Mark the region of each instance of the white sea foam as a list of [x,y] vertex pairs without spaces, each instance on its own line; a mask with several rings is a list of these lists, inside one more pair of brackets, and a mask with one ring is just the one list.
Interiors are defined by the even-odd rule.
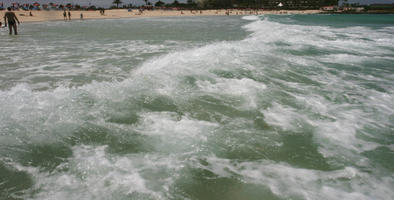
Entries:
[[261,83],[248,79],[244,78],[239,80],[237,79],[229,79],[217,78],[214,83],[207,81],[198,81],[197,83],[200,88],[205,92],[216,94],[225,94],[231,96],[247,97],[246,101],[243,106],[249,109],[253,109],[257,108],[257,102],[256,104],[258,94],[263,92],[266,87],[263,83]]
[[155,148],[158,152],[187,153],[195,153],[201,151],[200,146],[206,142],[207,142],[207,137],[211,135],[218,126],[217,124],[209,122],[196,120],[190,118],[185,116],[180,116],[175,113],[165,112],[161,112],[159,113],[145,113],[141,114],[142,119],[140,123],[136,128],[141,134],[152,136],[160,136],[163,140],[159,143],[155,144]]
[[[262,111],[268,123],[288,129],[295,129],[297,120],[303,120],[318,128],[319,137],[329,138],[333,140],[333,144],[338,144],[346,149],[349,148],[359,152],[375,148],[376,144],[370,142],[366,142],[356,137],[357,131],[361,130],[365,125],[375,121],[370,118],[372,114],[362,109],[363,106],[371,108],[379,109],[381,114],[388,116],[392,115],[393,110],[386,106],[393,104],[386,100],[393,98],[392,91],[388,94],[364,89],[357,82],[329,74],[323,71],[323,73],[316,74],[312,74],[308,77],[323,85],[328,90],[340,93],[352,93],[348,90],[353,87],[353,92],[361,96],[370,96],[370,98],[360,98],[362,106],[355,106],[351,104],[337,104],[327,100],[323,96],[319,96],[315,94],[309,94],[308,90],[314,90],[313,88],[280,80],[280,82],[292,88],[296,88],[305,92],[307,94],[291,94],[302,104],[315,113],[323,114],[328,120],[321,120],[315,119],[307,113],[300,112],[300,110],[289,107],[288,108],[274,103],[270,108]],[[253,32],[251,36],[244,41],[253,41],[255,45],[259,45],[269,49],[276,49],[267,45],[273,42],[282,42],[288,44],[285,48],[297,50],[306,46],[311,46],[319,48],[326,51],[337,50],[343,50],[344,53],[339,53],[310,57],[306,56],[302,57],[297,56],[285,57],[279,58],[284,60],[288,63],[295,63],[303,65],[309,68],[314,65],[321,69],[327,70],[320,62],[337,63],[353,66],[358,65],[371,59],[371,55],[377,58],[392,59],[390,55],[391,51],[384,48],[376,48],[376,46],[388,46],[390,43],[383,44],[379,38],[392,41],[392,37],[382,30],[374,30],[364,27],[354,27],[345,29],[319,26],[308,26],[281,24],[266,19],[253,22],[245,26],[246,29]],[[348,39],[336,39],[336,34],[344,34]],[[390,123],[387,119],[379,122],[385,124]],[[385,95],[385,98],[376,98],[375,96]],[[362,38],[369,38],[372,40],[367,41]],[[321,146],[326,146],[322,140]],[[293,71],[289,66],[286,69]],[[342,72],[344,76],[350,75]],[[375,102],[368,100],[372,98]],[[381,82],[386,80],[378,79]]]
[[[292,45],[288,48],[298,48],[307,45],[318,47],[332,48],[342,48],[347,51],[350,49],[365,54],[378,54],[381,48],[375,49],[368,46],[370,42],[360,43],[359,38],[366,37],[372,30],[361,27],[347,29],[337,29],[326,27],[309,27],[298,25],[284,25],[266,20],[257,20],[254,15],[245,18],[256,20],[244,27],[248,30],[253,31],[252,35],[243,41],[233,42],[223,42],[186,51],[171,53],[146,62],[131,74],[131,78],[120,83],[110,84],[100,84],[96,83],[76,89],[56,89],[53,94],[49,92],[33,92],[26,86],[18,86],[9,91],[2,94],[4,105],[4,117],[12,116],[16,119],[30,119],[34,117],[23,117],[28,113],[39,116],[50,124],[60,120],[78,124],[79,119],[87,117],[86,108],[79,108],[72,104],[73,109],[56,112],[56,107],[67,107],[73,100],[72,93],[77,93],[87,90],[93,101],[107,99],[114,96],[121,99],[125,97],[119,92],[112,92],[113,88],[124,88],[120,91],[141,91],[150,87],[153,91],[166,95],[177,95],[181,96],[185,94],[192,96],[201,92],[208,93],[217,93],[232,96],[242,96],[246,100],[244,105],[249,105],[248,109],[257,108],[256,95],[264,92],[265,84],[248,79],[228,79],[217,77],[212,71],[218,69],[234,70],[245,69],[264,74],[264,65],[258,68],[247,61],[253,61],[250,55],[264,55],[273,56],[275,47],[270,47],[269,43],[277,41],[284,42]],[[358,148],[359,143],[354,143],[356,131],[361,128],[368,117],[358,110],[339,112],[336,106],[320,97],[298,95],[296,100],[308,106],[316,113],[320,113],[341,121],[331,122],[318,122],[290,107],[285,107],[275,103],[267,110],[261,111],[266,115],[266,119],[269,123],[289,129],[294,128],[295,119],[309,120],[311,124],[320,127],[322,133],[347,147]],[[129,50],[138,47],[136,52],[151,53],[162,47],[150,46],[146,48],[144,44],[120,44],[115,43],[105,48],[117,55],[125,50]],[[283,59],[282,68],[272,69],[284,72],[292,69],[286,64],[293,63],[308,66],[315,65],[322,66],[317,62],[309,59],[292,56],[274,56],[280,60]],[[368,56],[358,56],[346,54],[333,54],[318,57],[319,61],[333,61],[347,63],[361,62],[368,59]],[[186,76],[205,77],[197,82],[200,90],[194,91],[189,90],[181,91],[181,79]],[[373,105],[389,115],[394,111],[389,106],[392,95],[387,95],[382,98],[378,98],[382,103],[375,103],[374,95],[370,96],[371,100],[367,105]],[[355,84],[325,73],[325,76],[313,76],[309,78],[325,84],[339,82],[348,87]],[[340,32],[350,38],[346,41],[324,40],[319,37],[333,37]],[[17,124],[25,124],[23,128],[33,130],[36,122],[22,121]],[[291,87],[300,89],[301,85],[281,80],[277,80]],[[90,70],[93,63],[98,61],[94,60],[87,60],[85,68]],[[345,137],[333,133],[341,130],[348,135]],[[362,120],[353,118],[356,113],[360,116],[364,116]],[[45,116],[49,110],[54,111],[50,116]],[[377,32],[373,38],[378,38],[381,33]],[[85,113],[75,112],[79,109],[83,109]],[[79,73],[81,69],[77,68],[75,73]],[[357,31],[363,35],[353,34]],[[339,87],[335,83],[332,87]],[[12,101],[12,105],[6,103]],[[26,109],[32,109],[29,113]],[[331,113],[335,109],[337,113]],[[285,117],[282,113],[288,113]],[[8,122],[5,118],[2,122]],[[118,73],[116,69],[113,73]],[[127,54],[135,55],[129,52]],[[36,131],[42,132],[42,129]]]
[[[21,169],[29,171],[36,180],[35,189],[39,189],[40,193],[35,195],[34,199],[100,199],[145,197],[149,199],[163,199],[163,194],[154,188],[159,185],[163,188],[172,183],[171,171],[177,171],[183,167],[176,160],[170,157],[164,158],[158,155],[133,155],[115,156],[107,154],[105,150],[107,146],[77,146],[73,148],[73,157],[69,159],[68,163],[58,167],[54,172],[50,173],[41,172],[34,168],[18,167]],[[166,170],[168,174],[156,174],[160,171],[165,172]],[[158,179],[153,176],[155,174],[158,176],[163,176]]]
[[[388,199],[394,196],[393,192],[389,186],[394,181],[392,177],[382,177],[378,178],[371,176],[371,174],[362,172],[352,167],[347,167],[340,170],[325,172],[321,171],[295,168],[282,163],[275,163],[268,161],[260,161],[235,163],[230,160],[213,157],[207,158],[208,166],[199,166],[211,171],[219,176],[228,177],[234,176],[234,174],[242,176],[242,181],[268,187],[273,193],[283,198],[321,199],[335,199],[339,198],[350,199]],[[382,181],[388,185],[381,185]]]
[[255,21],[261,19],[257,16],[251,15],[249,16],[245,16],[241,18],[245,20]]
[[277,103],[274,103],[273,105],[265,110],[261,111],[264,114],[265,118],[264,118],[266,122],[272,125],[278,126],[281,127],[286,130],[291,130],[297,129],[298,126],[300,126],[297,121],[297,120],[301,120],[305,117],[304,116],[300,114],[294,109],[287,107],[285,107]]
[[[149,152],[119,155],[109,153],[106,146],[76,146],[72,148],[73,155],[51,173],[32,167],[15,166],[31,174],[35,182],[34,188],[40,190],[34,199],[111,199],[116,193],[127,199],[143,194],[152,199],[166,199],[166,193],[181,174],[185,163],[192,164],[209,141],[220,128],[235,129],[244,136],[258,131],[251,128],[254,124],[242,116],[224,119],[229,125],[212,120],[211,122],[193,118],[193,112],[181,110],[183,106],[202,96],[209,95],[226,99],[236,99],[238,103],[226,105],[245,111],[258,111],[264,115],[264,122],[275,129],[296,133],[306,128],[313,131],[313,141],[325,158],[343,168],[332,171],[324,171],[296,168],[287,164],[264,160],[246,162],[223,159],[213,156],[207,157],[208,166],[195,164],[200,168],[209,170],[220,176],[229,177],[236,175],[242,182],[263,185],[281,198],[322,199],[389,199],[394,197],[392,190],[393,180],[391,176],[383,177],[378,173],[361,171],[357,166],[373,168],[371,161],[359,153],[371,150],[382,145],[372,140],[367,141],[358,135],[367,127],[387,130],[391,125],[394,111],[393,78],[392,74],[376,76],[353,72],[345,68],[361,68],[368,59],[391,60],[392,36],[391,29],[372,30],[364,27],[340,28],[317,26],[286,25],[252,16],[242,18],[253,22],[243,27],[253,33],[244,40],[219,42],[176,52],[179,44],[169,45],[153,45],[142,42],[116,42],[102,46],[109,51],[98,52],[90,58],[78,59],[68,57],[66,52],[58,54],[60,60],[48,61],[41,65],[33,60],[22,62],[22,57],[11,58],[1,63],[7,66],[14,62],[21,62],[29,66],[27,70],[37,71],[30,77],[38,77],[47,72],[52,76],[96,73],[112,81],[93,82],[79,86],[67,85],[67,81],[55,86],[44,86],[52,89],[38,92],[32,85],[20,84],[0,91],[0,145],[11,145],[53,143],[62,141],[87,122],[110,128],[116,127],[126,133],[133,132],[158,139],[151,143],[155,152]],[[143,98],[152,98],[164,95],[181,108],[180,112],[154,111],[145,108],[137,109],[138,121],[134,124],[122,124],[117,126],[106,120],[111,113],[120,112],[116,105],[132,105],[126,111],[146,102],[139,102]],[[116,64],[117,60],[133,62],[146,59],[143,54],[155,53],[159,55],[126,70]],[[363,86],[368,81],[381,84],[385,91],[379,91]],[[37,45],[37,52],[51,52],[51,48],[46,49]],[[329,67],[327,63],[344,65],[341,69]],[[317,55],[302,54],[307,49],[312,49]],[[91,43],[85,49],[98,48],[99,44]],[[79,62],[74,66],[65,67],[74,59]],[[184,81],[191,77],[193,82],[188,86]],[[378,134],[369,133],[371,138],[379,138]],[[193,155],[190,160],[184,160],[184,155]],[[45,69],[53,67],[53,73]],[[392,151],[393,145],[387,145]],[[230,73],[228,77],[221,74]],[[113,62],[105,63],[108,59]]]

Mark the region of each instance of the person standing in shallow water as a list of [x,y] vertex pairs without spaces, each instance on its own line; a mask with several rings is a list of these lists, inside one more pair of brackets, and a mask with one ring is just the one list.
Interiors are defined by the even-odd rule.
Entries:
[[9,31],[10,36],[12,33],[12,29],[14,29],[14,35],[15,35],[19,34],[17,32],[17,28],[16,21],[19,25],[20,23],[14,12],[12,12],[10,7],[7,8],[8,11],[5,13],[4,18],[5,25],[6,27],[8,23]]

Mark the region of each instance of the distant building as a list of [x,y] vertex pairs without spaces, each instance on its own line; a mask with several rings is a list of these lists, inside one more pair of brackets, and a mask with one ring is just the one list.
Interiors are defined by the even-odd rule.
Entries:
[[334,11],[338,10],[338,6],[324,6],[320,8],[320,10],[327,11]]

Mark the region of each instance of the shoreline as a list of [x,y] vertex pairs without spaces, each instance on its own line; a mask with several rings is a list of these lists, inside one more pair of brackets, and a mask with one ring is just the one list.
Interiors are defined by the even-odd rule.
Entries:
[[[71,10],[71,20],[81,20],[80,15],[83,14],[83,20],[94,19],[109,19],[132,18],[155,17],[185,16],[227,16],[226,10],[201,10],[201,12],[198,10],[193,10],[192,12],[189,10],[146,10],[141,14],[135,9],[130,12],[126,9],[114,9],[110,10],[105,10],[105,14],[101,15],[99,11]],[[30,11],[18,10],[20,11],[14,11],[21,23],[32,22],[60,21],[64,20],[62,10],[46,11],[31,11],[33,16],[29,16]],[[253,11],[239,10],[233,9],[227,14],[232,16],[235,15],[245,15],[278,14],[314,14],[325,13],[319,10],[263,10]],[[5,11],[0,11],[0,21],[4,23],[3,19]]]

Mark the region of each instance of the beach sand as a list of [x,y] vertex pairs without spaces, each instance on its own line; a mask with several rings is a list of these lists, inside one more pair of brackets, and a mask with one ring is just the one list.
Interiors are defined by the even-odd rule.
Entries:
[[[226,15],[226,10],[203,10],[201,14],[200,11],[195,11],[191,12],[187,10],[182,11],[174,10],[147,10],[140,14],[138,10],[134,9],[130,12],[126,9],[114,9],[110,10],[105,10],[105,15],[101,15],[99,11],[71,11],[71,20],[79,20],[81,12],[84,19],[102,19],[125,18],[148,17],[173,16],[203,16],[222,15]],[[19,19],[22,23],[27,22],[33,22],[50,21],[63,20],[63,11],[59,10],[60,11],[31,11],[33,16],[29,16],[29,11],[14,11]],[[259,10],[256,14],[256,11],[232,10],[228,15],[240,15],[263,14],[311,14],[320,13],[320,10],[286,10],[264,11]],[[7,11],[0,11],[1,22],[3,21],[4,13]]]

